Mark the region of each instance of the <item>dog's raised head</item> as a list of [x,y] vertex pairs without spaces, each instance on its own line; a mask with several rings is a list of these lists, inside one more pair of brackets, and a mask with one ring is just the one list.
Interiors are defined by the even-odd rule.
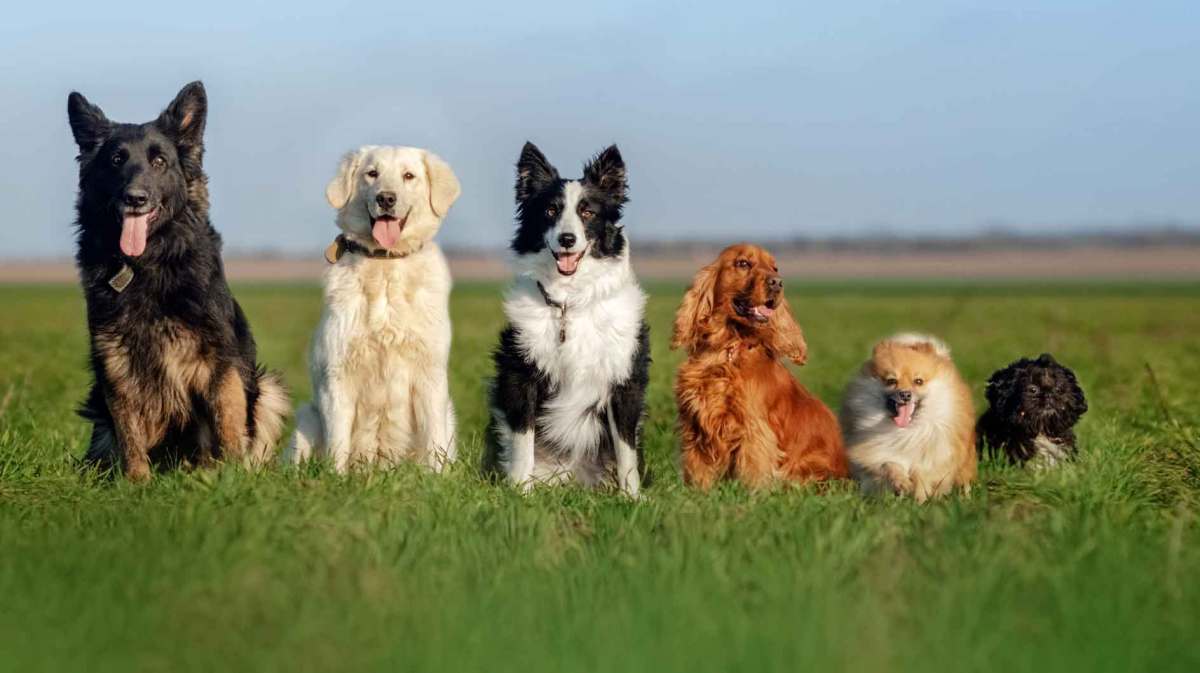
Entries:
[[203,139],[207,110],[206,92],[200,81],[185,86],[156,120],[140,124],[119,123],[109,120],[101,109],[76,91],[68,96],[68,118],[79,152],[80,173],[79,222],[83,235],[95,237],[100,243],[131,258],[142,256],[157,230],[188,207],[202,216],[207,212],[207,188],[202,168]]
[[605,263],[627,261],[626,241],[620,221],[623,205],[628,201],[625,164],[617,147],[613,145],[600,152],[584,165],[582,179],[562,179],[558,171],[534,144],[526,142],[517,164],[516,197],[518,226],[511,247],[524,268],[547,284],[586,282],[605,271]]
[[864,369],[864,374],[873,378],[880,394],[879,400],[897,427],[906,428],[922,415],[925,399],[930,396],[941,397],[953,369],[948,346],[936,337],[912,333],[901,333],[883,340],[874,346],[871,357]]
[[738,244],[726,248],[716,260],[699,271],[676,314],[672,348],[686,347],[690,354],[706,349],[721,349],[733,338],[757,340],[779,355],[803,365],[807,356],[807,347],[801,330],[792,315],[783,293],[783,283],[776,260],[767,250],[753,244]]
[[1036,359],[1023,358],[994,373],[988,380],[985,394],[992,412],[1014,429],[1022,431],[1029,436],[1040,434],[1059,436],[1072,428],[1088,408],[1085,396],[1073,371],[1057,362],[1051,354],[1044,353]]
[[370,249],[380,249],[398,253],[413,252],[433,238],[450,208],[460,194],[460,184],[449,165],[437,155],[419,148],[391,146],[365,146],[345,154],[326,190],[327,200],[338,211],[337,226],[349,237]]

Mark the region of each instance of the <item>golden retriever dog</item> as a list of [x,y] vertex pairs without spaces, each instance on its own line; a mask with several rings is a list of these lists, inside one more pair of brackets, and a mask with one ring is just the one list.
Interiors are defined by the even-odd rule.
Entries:
[[325,254],[331,265],[324,279],[324,309],[311,345],[309,365],[315,399],[297,411],[297,430],[284,458],[294,464],[314,457],[329,459],[340,473],[352,466],[414,461],[438,471],[456,458],[454,409],[449,396],[447,370],[451,333],[448,305],[451,280],[446,260],[433,238],[461,189],[449,164],[426,150],[408,147],[367,146],[346,154],[325,193],[337,213],[336,223],[341,233]]

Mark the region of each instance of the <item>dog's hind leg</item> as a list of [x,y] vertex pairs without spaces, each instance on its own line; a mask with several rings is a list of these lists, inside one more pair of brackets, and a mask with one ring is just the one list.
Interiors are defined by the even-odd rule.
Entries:
[[282,454],[282,461],[286,464],[300,464],[325,453],[324,432],[320,415],[312,403],[308,403],[299,407],[296,412],[296,428],[291,440]]
[[245,456],[248,440],[247,433],[247,401],[245,387],[242,378],[235,367],[229,367],[217,382],[212,411],[216,427],[217,439],[223,459],[242,460]]

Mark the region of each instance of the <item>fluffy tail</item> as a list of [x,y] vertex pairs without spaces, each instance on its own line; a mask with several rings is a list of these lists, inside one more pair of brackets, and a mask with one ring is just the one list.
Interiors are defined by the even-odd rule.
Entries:
[[259,368],[257,372],[257,382],[258,394],[254,401],[251,413],[253,431],[246,456],[250,466],[256,468],[266,465],[274,455],[276,447],[281,437],[290,407],[290,399],[278,373]]

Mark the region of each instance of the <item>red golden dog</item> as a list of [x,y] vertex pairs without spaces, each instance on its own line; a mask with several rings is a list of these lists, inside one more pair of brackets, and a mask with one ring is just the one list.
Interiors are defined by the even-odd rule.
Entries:
[[672,348],[686,347],[689,358],[678,372],[675,390],[680,422],[682,468],[685,482],[706,489],[722,478],[735,478],[752,487],[768,486],[779,478],[801,481],[847,478],[848,468],[838,422],[830,410],[796,381],[779,358],[804,365],[807,354],[806,342],[783,297],[783,283],[773,256],[761,247],[745,244],[728,247],[713,263],[699,271],[676,314]]

